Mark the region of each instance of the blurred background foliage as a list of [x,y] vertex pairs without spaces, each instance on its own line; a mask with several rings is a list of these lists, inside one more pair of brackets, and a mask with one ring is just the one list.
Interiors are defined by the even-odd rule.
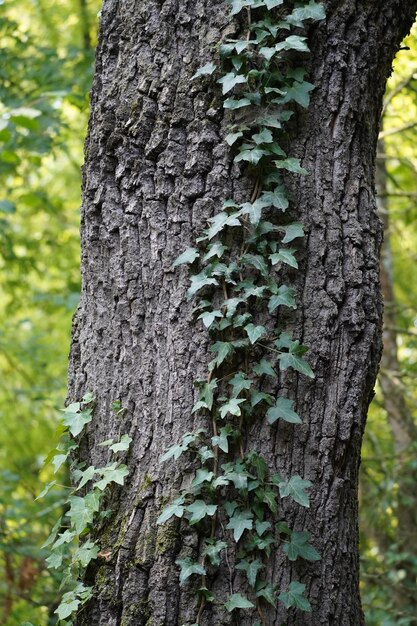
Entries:
[[[79,237],[80,169],[88,112],[88,94],[92,77],[99,0],[0,0],[0,477],[0,625],[19,626],[29,621],[38,626],[52,626],[59,595],[59,575],[46,571],[47,549],[40,550],[62,507],[63,493],[55,489],[40,501],[34,499],[52,478],[52,468],[42,469],[43,459],[57,442],[58,407],[63,407],[71,321],[79,293]],[[362,592],[368,626],[417,625],[417,422],[416,415],[417,393],[417,279],[417,132],[417,28],[398,54],[386,94],[377,168],[378,206],[386,231],[381,272],[386,303],[383,358],[375,399],[371,408],[364,444],[360,494],[361,514]]]

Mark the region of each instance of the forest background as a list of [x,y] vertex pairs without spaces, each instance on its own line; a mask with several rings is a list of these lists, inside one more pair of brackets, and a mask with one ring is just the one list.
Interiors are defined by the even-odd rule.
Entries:
[[[0,0],[0,487],[0,625],[19,626],[29,621],[38,626],[56,624],[55,610],[60,599],[60,574],[46,568],[47,548],[41,549],[64,504],[65,488],[53,490],[41,500],[34,500],[46,484],[55,479],[53,466],[44,464],[44,459],[59,440],[57,428],[66,393],[66,374],[72,318],[79,296],[79,215],[82,151],[88,117],[88,93],[92,78],[100,0]],[[378,153],[378,207],[386,229],[381,268],[385,305],[384,353],[376,394],[369,416],[362,457],[360,497],[362,596],[368,626],[411,626],[417,624],[417,458],[417,382],[417,284],[415,267],[417,254],[417,26],[397,56],[387,90]],[[57,478],[65,485],[65,467]]]

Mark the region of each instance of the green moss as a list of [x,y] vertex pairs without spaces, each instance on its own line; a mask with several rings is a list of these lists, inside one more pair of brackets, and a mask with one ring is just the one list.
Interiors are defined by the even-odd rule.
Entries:
[[171,525],[159,526],[156,538],[155,553],[158,554],[164,554],[169,550],[174,548],[178,538],[178,530],[173,526]]
[[136,603],[132,604],[126,608],[123,612],[121,619],[120,626],[131,626],[137,618],[143,618],[147,619],[147,623],[151,618],[151,605],[149,599],[143,599]]

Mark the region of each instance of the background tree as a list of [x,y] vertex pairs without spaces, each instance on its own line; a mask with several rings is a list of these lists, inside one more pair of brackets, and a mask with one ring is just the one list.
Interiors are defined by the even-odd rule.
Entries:
[[[185,276],[171,272],[172,261],[193,239],[231,191],[243,193],[248,186],[247,176],[232,166],[232,154],[222,140],[227,122],[219,102],[217,85],[190,87],[189,78],[198,67],[211,60],[215,43],[242,30],[244,23],[231,20],[223,2],[165,3],[162,8],[149,1],[138,6],[104,2],[85,166],[82,223],[83,261],[83,292],[75,323],[70,373],[70,397],[76,399],[92,388],[98,394],[95,416],[84,442],[83,458],[97,465],[104,459],[98,442],[126,431],[132,436],[129,487],[113,495],[111,506],[116,513],[98,532],[106,560],[90,566],[86,580],[95,586],[94,598],[80,614],[78,623],[178,624],[194,621],[194,601],[189,589],[179,590],[175,559],[198,551],[195,534],[181,534],[180,522],[156,529],[155,522],[166,498],[174,497],[186,473],[158,466],[159,455],[192,425],[193,373],[202,371],[206,357],[206,339],[199,327],[193,327],[190,306],[184,302]],[[317,86],[307,115],[299,112],[288,143],[291,154],[298,155],[312,175],[301,182],[288,181],[308,235],[298,290],[303,300],[294,333],[310,346],[316,381],[283,379],[280,385],[296,385],[297,407],[308,419],[297,439],[281,426],[275,438],[254,427],[247,447],[258,446],[284,476],[297,472],[314,482],[310,511],[288,506],[293,525],[311,531],[323,557],[320,563],[296,573],[306,583],[313,608],[312,617],[266,608],[268,623],[362,623],[358,591],[357,526],[357,481],[360,443],[380,353],[381,304],[378,286],[378,252],[382,234],[373,199],[375,151],[382,97],[392,58],[415,15],[415,2],[355,3],[348,1],[326,2],[327,22],[311,32],[311,81]],[[277,587],[286,586],[291,570],[280,553],[274,554],[271,565]],[[116,417],[109,405],[118,398],[125,411]],[[220,587],[229,576],[226,563],[217,579]],[[219,618],[209,610],[202,616],[202,624]]]

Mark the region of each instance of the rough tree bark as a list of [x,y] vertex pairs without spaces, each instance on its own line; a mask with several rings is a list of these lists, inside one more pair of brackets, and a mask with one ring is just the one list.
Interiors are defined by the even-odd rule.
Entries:
[[[118,434],[128,433],[134,438],[129,454],[130,482],[112,498],[113,517],[97,531],[105,558],[91,565],[86,578],[95,587],[94,598],[80,613],[76,624],[92,626],[175,626],[195,622],[194,591],[179,587],[175,558],[197,554],[197,537],[175,522],[158,528],[154,523],[164,503],[181,485],[182,477],[176,465],[159,466],[160,453],[194,425],[190,412],[194,399],[193,378],[204,373],[208,358],[206,334],[191,321],[191,306],[185,302],[186,272],[172,272],[171,263],[192,242],[224,199],[247,189],[249,181],[232,166],[232,155],[223,140],[226,124],[217,86],[188,81],[196,69],[211,60],[217,41],[239,31],[239,22],[229,18],[225,0],[104,0],[84,173],[82,221],[82,298],[74,323],[69,382],[70,399],[79,399],[86,390],[93,390],[98,398],[94,417],[83,443],[83,455],[99,466],[105,452],[96,443]],[[309,530],[323,559],[315,564],[289,565],[280,552],[274,554],[269,568],[274,584],[283,589],[292,577],[305,583],[313,609],[312,615],[265,607],[266,624],[359,626],[363,621],[358,590],[357,483],[361,440],[380,355],[382,310],[378,274],[378,258],[382,229],[374,208],[374,163],[382,96],[393,56],[411,24],[417,7],[417,0],[326,0],[327,19],[310,33],[312,53],[309,79],[317,86],[308,113],[298,113],[289,150],[312,174],[291,182],[296,214],[308,229],[298,290],[300,305],[294,334],[310,347],[310,360],[317,376],[313,382],[286,377],[282,384],[291,386],[305,425],[298,427],[296,439],[285,425],[275,431],[255,426],[247,445],[260,449],[285,477],[297,473],[313,482],[311,509],[285,505],[294,528]],[[233,623],[216,606],[203,611],[201,625]],[[221,595],[229,585],[229,572],[226,563],[212,584]],[[120,399],[125,411],[118,415],[110,410],[111,400]],[[253,624],[243,612],[234,623]],[[240,578],[234,579],[234,591],[239,590]]]

